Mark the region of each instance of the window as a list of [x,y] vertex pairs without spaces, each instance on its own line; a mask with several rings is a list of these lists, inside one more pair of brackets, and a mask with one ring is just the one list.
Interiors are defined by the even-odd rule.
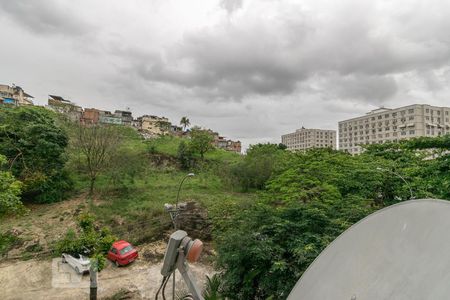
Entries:
[[382,118],[381,114],[379,117],[378,115],[378,119],[382,119]]
[[123,255],[133,250],[132,246],[130,245],[127,246],[120,250],[120,254]]
[[426,109],[426,113],[429,113],[429,109]]
[[415,130],[410,130],[409,133],[410,135],[414,135],[415,134]]
[[409,120],[414,120],[414,116],[409,116]]
[[389,118],[389,114],[385,114],[385,118]]
[[414,109],[410,109],[409,108],[408,113],[412,114],[410,113],[414,113]]

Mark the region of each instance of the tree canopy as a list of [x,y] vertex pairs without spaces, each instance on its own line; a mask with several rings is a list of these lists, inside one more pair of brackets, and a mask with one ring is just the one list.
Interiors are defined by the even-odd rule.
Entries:
[[191,135],[190,148],[194,153],[199,154],[202,160],[203,160],[204,156],[204,154],[213,149],[213,145],[212,144],[213,140],[214,140],[212,135],[208,132],[204,130],[198,129],[194,129],[191,131]]
[[187,126],[188,128],[190,124],[190,121],[188,117],[184,116],[183,116],[180,121],[180,125],[184,126],[183,127],[183,130],[186,130]]
[[50,202],[59,200],[63,198],[66,191],[70,189],[71,183],[64,169],[66,160],[65,149],[68,143],[68,137],[66,133],[57,123],[56,115],[46,109],[37,107],[20,107],[15,109],[0,108],[0,154],[5,155],[8,161],[9,168],[14,176],[23,183],[23,199],[28,201],[41,202]]
[[260,190],[259,198],[253,205],[234,209],[236,213],[228,219],[220,220],[220,225],[215,232],[219,265],[224,271],[221,276],[224,294],[231,299],[285,299],[296,282],[310,264],[330,242],[350,226],[377,209],[411,198],[410,187],[415,198],[424,198],[429,197],[449,199],[450,159],[448,142],[449,136],[432,139],[417,139],[394,144],[370,145],[363,154],[355,156],[339,151],[327,149],[317,149],[294,153],[278,149],[276,145],[258,145],[250,148],[247,156],[238,167],[237,177],[257,182]]

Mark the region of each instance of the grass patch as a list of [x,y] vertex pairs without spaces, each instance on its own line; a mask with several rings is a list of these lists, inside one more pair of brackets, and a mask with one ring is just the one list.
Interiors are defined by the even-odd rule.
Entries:
[[157,138],[146,141],[146,143],[148,148],[151,153],[158,153],[167,155],[172,156],[177,156],[178,148],[183,139],[179,137],[169,136],[162,136]]
[[[164,172],[160,170],[154,170],[143,178],[136,180],[132,186],[128,188],[127,192],[115,192],[108,193],[106,188],[101,195],[101,203],[91,208],[98,220],[110,226],[114,233],[124,238],[138,243],[156,240],[161,237],[163,233],[171,228],[172,224],[169,216],[164,210],[164,203],[175,203],[180,182],[187,173],[175,170]],[[181,191],[179,201],[195,201],[208,210],[209,218],[220,219],[227,216],[227,210],[231,210],[237,205],[244,205],[254,201],[256,194],[246,193],[239,193],[224,185],[219,177],[209,172],[199,172],[193,177],[185,180]]]
[[6,232],[7,233],[0,233],[0,256],[4,256],[5,255],[12,249],[17,246],[20,246],[23,242],[21,239],[15,236],[10,233]]

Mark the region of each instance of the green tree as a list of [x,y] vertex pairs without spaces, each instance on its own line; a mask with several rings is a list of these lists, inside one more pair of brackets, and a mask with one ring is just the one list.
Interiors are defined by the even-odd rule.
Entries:
[[[17,181],[9,171],[0,171],[0,215],[9,214],[16,214],[24,211],[25,209],[20,199],[21,189],[21,182]],[[6,157],[0,154],[0,167],[6,164]]]
[[193,154],[189,145],[189,144],[184,141],[181,141],[178,147],[177,156],[178,161],[179,161],[182,170],[189,170],[192,166],[193,168],[194,159]]
[[184,132],[189,125],[190,125],[190,121],[187,116],[183,116],[180,121],[180,125],[184,126],[183,127]]
[[194,153],[198,153],[203,161],[204,157],[204,154],[213,149],[213,144],[212,144],[214,140],[212,135],[208,132],[204,130],[198,129],[194,129],[191,131],[191,135],[190,148]]
[[379,196],[393,199],[396,194],[403,195],[403,184],[393,180],[376,170],[376,166],[384,166],[389,163],[382,158],[361,155],[355,156],[329,149],[316,149],[304,152],[294,153],[278,150],[276,145],[260,145],[249,151],[259,169],[264,170],[264,163],[259,167],[259,159],[263,160],[274,161],[274,165],[266,164],[273,170],[265,175],[265,188],[259,195],[259,199],[253,206],[243,208],[227,223],[222,221],[220,231],[215,233],[219,266],[225,270],[221,278],[226,296],[232,299],[285,299],[296,282],[316,256],[335,238],[344,230],[373,211],[384,205]]
[[86,171],[90,181],[89,188],[89,192],[92,196],[94,189],[95,183],[99,175],[100,174],[108,169],[113,161],[114,156],[118,149],[120,142],[120,134],[115,126],[97,125],[83,125],[79,124],[76,129],[73,145],[75,150],[80,152],[82,161],[86,168]]
[[255,145],[251,145],[247,151],[247,155],[244,157],[243,161],[237,164],[232,168],[232,172],[241,187],[244,191],[248,191],[250,189],[263,189],[268,179],[283,165],[283,161],[287,161],[291,154],[283,150],[282,146],[274,144],[259,144]]
[[72,184],[64,167],[66,162],[65,149],[68,143],[68,137],[66,133],[59,125],[55,113],[39,107],[21,107],[12,109],[0,108],[0,153],[7,157],[10,166],[9,168],[14,176],[23,183],[22,194],[22,198],[30,201],[39,202],[51,202],[60,200],[64,198],[67,191],[71,189]]

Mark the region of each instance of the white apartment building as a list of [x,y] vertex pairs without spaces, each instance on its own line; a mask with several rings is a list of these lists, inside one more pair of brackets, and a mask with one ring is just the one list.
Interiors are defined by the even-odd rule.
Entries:
[[394,109],[382,108],[371,111],[363,116],[354,118],[339,122],[339,149],[346,151],[352,154],[357,154],[361,153],[362,149],[360,145],[367,144],[383,143],[388,141],[392,142],[396,142],[400,140],[424,136],[432,137],[450,133],[450,107],[439,107],[422,104],[416,104]]
[[282,135],[282,144],[286,145],[288,150],[304,150],[312,148],[329,148],[336,149],[336,130],[308,129],[303,127],[299,129],[292,133]]

